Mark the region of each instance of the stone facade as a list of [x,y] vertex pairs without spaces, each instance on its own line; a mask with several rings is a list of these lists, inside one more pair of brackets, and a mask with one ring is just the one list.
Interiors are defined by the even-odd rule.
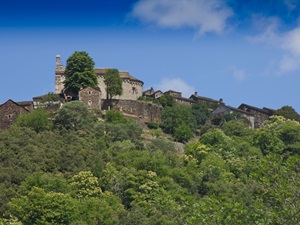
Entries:
[[21,114],[25,114],[29,113],[29,110],[28,110],[22,106],[15,102],[11,100],[8,100],[8,101],[1,105],[0,106],[0,130],[7,129],[10,125],[14,123],[17,117]]
[[159,105],[147,102],[131,100],[105,100],[102,105],[102,109],[106,110],[111,109],[113,109],[121,112],[125,115],[128,115],[136,117],[141,119],[145,122],[149,122],[160,123],[161,121],[161,112],[163,108]]
[[83,102],[89,109],[101,109],[101,93],[100,88],[87,87],[82,89],[79,92],[79,100]]
[[256,127],[254,125],[255,119],[254,115],[252,113],[239,109],[229,106],[228,106],[224,104],[220,104],[217,108],[216,107],[212,113],[212,117],[217,116],[223,116],[225,115],[234,113],[239,114],[245,117],[250,123],[250,127],[252,128]]
[[241,104],[238,108],[242,110],[246,111],[253,114],[255,118],[254,125],[255,128],[259,128],[264,121],[269,119],[269,117],[273,115],[275,111],[274,109],[272,113],[272,110],[265,108],[263,108],[263,109],[252,106],[245,104]]
[[23,101],[21,102],[17,102],[19,105],[23,107],[29,111],[32,111],[34,109],[34,105],[33,101]]
[[[132,76],[129,73],[125,71],[119,71],[120,77],[121,77],[123,82],[122,84],[123,92],[121,96],[114,96],[113,99],[133,100],[137,100],[141,95],[142,97],[143,82]],[[55,84],[55,87],[56,85],[55,92],[56,94],[60,94],[62,93],[64,89],[64,85],[63,83],[65,79],[65,68],[61,65],[60,61],[60,57],[58,54],[56,57]],[[106,99],[107,94],[106,93],[106,86],[104,82],[104,75],[106,71],[111,68],[95,68],[95,72],[97,76],[98,80],[98,87],[99,87],[101,91],[101,95],[102,99]]]

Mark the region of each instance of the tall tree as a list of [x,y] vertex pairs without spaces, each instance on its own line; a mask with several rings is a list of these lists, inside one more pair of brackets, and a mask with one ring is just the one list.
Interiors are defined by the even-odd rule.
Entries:
[[104,82],[106,86],[107,96],[107,98],[111,99],[114,97],[112,96],[121,95],[123,90],[122,87],[122,80],[117,69],[108,69],[105,73],[104,78]]
[[283,106],[283,107],[277,110],[274,115],[286,117],[284,118],[288,119],[295,120],[299,122],[300,122],[300,117],[298,113],[297,113],[293,107],[289,106]]
[[89,56],[87,52],[83,51],[76,51],[67,59],[67,63],[65,72],[65,76],[66,78],[64,82],[65,88],[77,94],[80,89],[88,86],[97,87],[98,83],[97,77],[94,71],[94,66],[95,64],[92,58]]

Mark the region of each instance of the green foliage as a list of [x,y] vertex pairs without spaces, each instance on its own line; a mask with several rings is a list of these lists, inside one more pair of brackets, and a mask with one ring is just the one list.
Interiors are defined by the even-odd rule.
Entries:
[[248,129],[243,121],[236,121],[232,120],[227,122],[222,125],[222,129],[225,134],[229,136],[236,136],[241,137],[246,135],[250,133],[251,132],[249,128]]
[[41,101],[42,103],[47,102],[55,102],[59,101],[60,97],[59,95],[52,92],[50,92],[46,95],[42,96],[42,101]]
[[300,122],[300,117],[298,113],[297,113],[293,107],[289,106],[283,106],[283,107],[275,111],[274,115],[279,116],[283,116],[284,118],[294,120]]
[[105,73],[104,78],[104,82],[106,86],[107,98],[107,99],[111,99],[115,96],[118,95],[122,95],[123,90],[122,87],[122,80],[117,69],[108,69]]
[[160,104],[160,101],[157,99],[152,98],[152,97],[141,96],[137,99],[140,101],[142,101],[151,102],[156,104]]
[[32,129],[36,131],[37,132],[39,132],[47,130],[51,130],[53,126],[53,123],[50,117],[50,113],[46,111],[41,109],[38,109],[33,111],[28,114],[21,114],[17,119],[15,122],[15,125],[21,127],[27,127]]
[[[166,136],[152,135],[142,135],[142,128],[128,119],[126,123],[102,122],[96,120],[80,129],[66,129],[62,125],[60,129],[42,130],[38,133],[27,127],[15,126],[0,132],[0,224],[68,224],[72,225],[123,224],[206,224],[298,224],[300,220],[300,176],[299,171],[300,127],[299,122],[285,119],[274,115],[257,130],[246,129],[244,124],[238,121],[224,122],[220,129],[208,129],[201,137],[199,141],[182,144],[169,141]],[[177,131],[184,131],[181,126],[189,123],[184,116],[191,115],[192,108],[180,108],[176,106],[164,109],[175,119],[174,137]],[[174,108],[183,113],[178,115]],[[178,151],[181,146],[186,150]]]
[[114,110],[110,110],[106,112],[105,117],[105,121],[109,123],[118,124],[127,123],[127,120],[126,119],[121,112]]
[[[194,118],[190,108],[186,106],[180,105],[175,105],[172,107],[167,107],[163,110],[162,115],[162,119],[161,128],[166,132],[171,134],[175,134],[175,130],[177,133],[177,139],[181,139],[185,141],[191,137],[191,130],[194,131],[195,127],[195,118]],[[183,128],[182,131],[179,127]]]
[[178,127],[175,128],[174,133],[174,137],[176,141],[183,142],[183,143],[186,142],[193,137],[194,132],[193,132],[192,128],[185,123],[180,124]]
[[75,206],[76,202],[67,194],[51,192],[46,193],[42,188],[34,187],[28,194],[27,196],[22,196],[19,198],[14,198],[9,204],[10,209],[9,213],[15,216],[25,225],[29,224],[36,225],[65,224],[69,223],[75,211]]
[[82,171],[72,177],[71,179],[71,183],[70,184],[73,189],[75,198],[94,197],[99,197],[102,192],[101,188],[99,187],[98,178],[93,176],[93,174],[89,171]]
[[66,78],[64,82],[65,88],[77,94],[81,87],[82,88],[89,87],[87,86],[97,87],[98,83],[98,80],[96,75],[94,71],[94,66],[95,64],[92,58],[86,52],[82,51],[75,51],[67,60],[67,62],[65,72],[65,76]]
[[57,112],[57,114],[55,118],[55,125],[58,127],[62,127],[67,129],[76,130],[89,130],[94,124],[97,119],[96,118],[87,108],[82,102],[78,101],[73,101],[63,105],[61,109]]
[[192,106],[192,111],[191,111],[196,120],[196,123],[198,128],[206,123],[210,116],[211,112],[209,109],[208,105],[204,103],[194,103]]
[[146,122],[147,127],[150,129],[158,129],[159,128],[159,124],[151,122]]
[[172,96],[168,94],[163,94],[165,95],[162,95],[159,99],[160,104],[165,108],[167,107],[171,107],[175,105],[175,101],[173,97]]

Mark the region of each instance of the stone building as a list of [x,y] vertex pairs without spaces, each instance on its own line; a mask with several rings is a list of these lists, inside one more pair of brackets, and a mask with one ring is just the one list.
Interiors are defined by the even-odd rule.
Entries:
[[92,109],[101,109],[101,92],[100,88],[88,87],[84,88],[82,88],[79,92],[79,100],[83,102],[87,107],[87,108]]
[[17,117],[21,114],[25,114],[29,113],[29,110],[25,108],[21,105],[9,99],[9,100],[4,103],[5,104],[0,105],[0,130],[7,129],[10,125],[14,123]]
[[205,103],[210,106],[216,106],[223,103],[223,100],[222,99],[218,100],[213,99],[201,96],[200,97],[196,91],[194,94],[190,96],[190,99],[196,102],[201,103]]
[[[121,77],[123,82],[122,84],[123,92],[121,96],[114,96],[113,99],[133,100],[137,100],[141,95],[142,97],[143,82],[132,76],[126,71],[119,71],[120,77]],[[60,60],[60,55],[57,55],[56,58],[55,82],[55,92],[56,94],[60,94],[62,93],[64,89],[64,85],[63,83],[65,79],[65,69],[61,63]],[[106,71],[111,68],[95,68],[94,70],[97,76],[98,80],[98,87],[100,88],[101,94],[102,99],[107,97],[106,90],[106,86],[104,82],[104,75]]]
[[264,121],[269,119],[269,117],[273,115],[275,112],[276,111],[271,109],[265,108],[259,108],[242,103],[238,108],[239,109],[246,111],[253,114],[255,119],[254,123],[254,127],[257,128],[259,128]]
[[218,116],[222,117],[228,114],[234,114],[234,113],[245,117],[249,122],[250,123],[250,127],[252,128],[256,127],[254,125],[255,119],[254,115],[252,113],[239,109],[223,104],[219,104],[218,107],[213,110],[212,114],[212,118]]

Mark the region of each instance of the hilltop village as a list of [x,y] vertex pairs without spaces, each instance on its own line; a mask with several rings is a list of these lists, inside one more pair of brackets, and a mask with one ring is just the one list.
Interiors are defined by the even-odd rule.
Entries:
[[144,82],[134,77],[128,71],[118,71],[122,81],[122,95],[115,96],[111,99],[107,99],[106,87],[104,81],[104,74],[110,68],[95,68],[94,70],[98,80],[98,87],[87,87],[80,90],[78,96],[75,96],[64,89],[65,73],[65,68],[61,63],[60,55],[56,55],[55,82],[55,94],[60,97],[54,101],[47,101],[47,94],[35,97],[33,97],[32,101],[16,102],[10,99],[0,105],[0,130],[8,128],[16,119],[21,114],[28,113],[33,110],[42,107],[51,110],[57,110],[65,103],[74,100],[78,100],[84,103],[89,109],[93,109],[105,111],[112,109],[120,111],[125,115],[138,119],[143,122],[161,123],[162,106],[148,101],[142,101],[145,99],[159,100],[163,95],[168,95],[172,97],[176,103],[188,106],[191,106],[195,103],[204,103],[212,107],[212,116],[222,116],[235,113],[242,116],[248,120],[250,128],[259,128],[262,123],[275,113],[275,109],[265,108],[260,108],[242,103],[237,109],[225,104],[222,99],[217,100],[207,97],[201,96],[196,92],[188,98],[182,97],[182,93],[174,90],[169,90],[165,92],[151,88],[147,90],[143,90]]

